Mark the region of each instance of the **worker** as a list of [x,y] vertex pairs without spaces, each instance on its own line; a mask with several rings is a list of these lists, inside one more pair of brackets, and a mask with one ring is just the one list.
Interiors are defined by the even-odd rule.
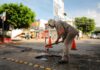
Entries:
[[63,38],[62,39],[61,43],[62,41],[64,44],[63,48],[62,57],[60,61],[58,62],[61,63],[68,63],[69,61],[69,47],[71,47],[71,44],[74,39],[77,34],[78,36],[78,30],[72,26],[67,23],[67,22],[61,20],[57,20],[51,19],[48,21],[48,26],[52,28],[55,28],[57,32],[57,36],[58,36],[56,41],[55,42],[57,45],[59,43],[59,39]]

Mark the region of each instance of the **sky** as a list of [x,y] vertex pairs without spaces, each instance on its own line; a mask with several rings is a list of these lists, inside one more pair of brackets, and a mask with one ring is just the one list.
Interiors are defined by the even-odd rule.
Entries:
[[[97,24],[95,25],[100,27],[100,17],[99,19],[100,15],[100,0],[64,0],[64,9],[67,14],[67,17],[71,18],[71,19],[76,17],[80,17],[84,16],[94,19],[96,23]],[[47,20],[53,18],[54,18],[53,9],[53,0],[0,0],[0,5],[4,4],[5,3],[18,3],[18,4],[22,3],[26,6],[27,6],[33,11],[36,13],[36,19],[43,19]]]

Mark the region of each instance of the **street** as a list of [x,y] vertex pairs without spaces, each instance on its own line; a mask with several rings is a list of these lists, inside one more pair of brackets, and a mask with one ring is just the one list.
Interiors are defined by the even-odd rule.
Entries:
[[45,47],[44,39],[43,41],[37,40],[27,40],[19,41],[17,42],[16,40],[16,44],[1,44],[0,47],[0,70],[100,70],[100,51],[99,53],[100,49],[100,39],[85,39],[87,40],[83,39],[85,40],[76,40],[76,42],[77,50],[70,50],[70,60],[68,64],[59,64],[57,63],[61,58],[60,54],[61,56],[62,46],[63,46],[62,43],[58,44],[59,45],[54,45],[52,49],[51,47],[49,50],[49,54],[51,54],[54,56],[48,56],[44,59],[35,58],[38,56],[44,54],[45,50],[44,45]]

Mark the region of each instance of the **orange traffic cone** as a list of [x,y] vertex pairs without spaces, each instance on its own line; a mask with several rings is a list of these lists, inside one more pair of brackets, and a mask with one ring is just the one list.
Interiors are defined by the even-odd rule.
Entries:
[[76,44],[74,39],[72,42],[72,45],[71,50],[78,50],[76,48]]
[[48,48],[52,48],[52,46],[51,43],[52,45],[51,37],[50,35],[48,42],[49,45]]

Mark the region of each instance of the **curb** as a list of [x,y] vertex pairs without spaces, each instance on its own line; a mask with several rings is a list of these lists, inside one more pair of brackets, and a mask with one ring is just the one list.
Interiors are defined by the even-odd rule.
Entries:
[[19,60],[13,58],[1,57],[2,59],[13,62],[20,64],[24,64],[30,66],[32,66],[34,68],[38,68],[46,70],[54,70],[52,68],[46,67],[43,66],[38,64],[34,64],[30,62]]

